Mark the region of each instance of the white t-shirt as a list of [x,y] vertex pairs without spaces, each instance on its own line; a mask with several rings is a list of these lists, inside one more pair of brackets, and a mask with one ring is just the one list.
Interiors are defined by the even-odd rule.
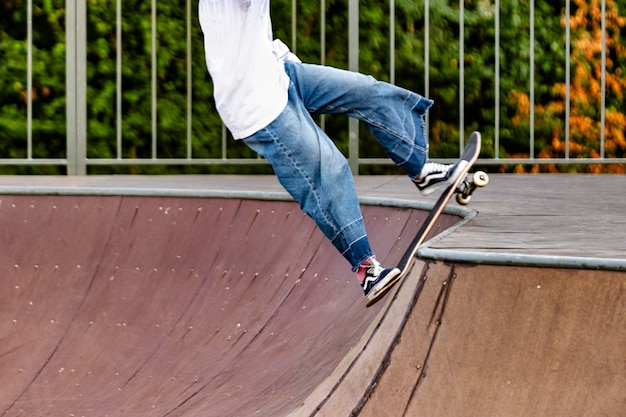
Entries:
[[223,121],[236,139],[248,137],[269,124],[280,114],[286,105],[289,79],[284,70],[283,60],[297,60],[284,44],[278,40],[273,43],[270,15],[270,0],[199,0],[199,18],[204,37],[206,62],[214,84],[214,95],[218,112]]

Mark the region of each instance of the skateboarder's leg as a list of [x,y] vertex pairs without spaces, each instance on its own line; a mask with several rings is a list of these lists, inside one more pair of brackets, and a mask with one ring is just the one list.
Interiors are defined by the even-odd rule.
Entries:
[[368,240],[351,172],[345,158],[328,137],[315,123],[298,98],[292,85],[289,90],[290,97],[286,108],[276,120],[250,137],[243,139],[245,143],[268,160],[271,164],[280,182],[299,204],[302,210],[314,220],[324,234],[350,263],[354,271],[366,260],[373,256]]
[[308,111],[315,114],[344,114],[362,120],[394,162],[412,178],[418,177],[422,172],[422,168],[427,161],[428,144],[425,132],[424,116],[433,102],[428,99],[410,91],[362,74],[319,65],[286,63],[285,68],[296,87]]
[[305,106],[310,113],[319,114],[343,114],[363,121],[394,162],[407,173],[421,192],[426,195],[455,180],[456,165],[439,164],[428,161],[428,142],[426,137],[424,116],[434,102],[413,92],[385,82],[378,81],[372,77],[357,73],[324,66],[296,63],[285,63],[285,68],[296,88]]
[[358,276],[366,297],[371,300],[381,288],[400,274],[399,268],[384,268],[375,259],[369,244],[351,172],[345,158],[327,136],[315,123],[301,102],[293,85],[289,89],[289,100],[286,108],[272,123],[244,140],[246,144],[263,156],[271,163],[280,182],[299,204],[303,212],[312,217],[320,229],[343,256],[347,259]]

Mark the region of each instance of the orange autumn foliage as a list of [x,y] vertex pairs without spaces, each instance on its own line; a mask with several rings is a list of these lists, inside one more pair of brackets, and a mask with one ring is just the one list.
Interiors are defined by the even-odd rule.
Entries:
[[[549,145],[538,151],[537,158],[563,158],[566,154],[571,158],[588,158],[595,159],[601,157],[601,133],[604,133],[604,157],[608,159],[613,158],[622,158],[626,156],[626,138],[624,132],[626,128],[626,108],[623,104],[624,94],[626,90],[626,78],[619,65],[613,60],[626,56],[626,47],[624,42],[619,40],[620,30],[626,26],[626,17],[620,16],[615,0],[606,0],[606,22],[605,43],[606,47],[605,84],[605,107],[604,132],[601,119],[602,99],[602,16],[599,0],[574,0],[575,13],[569,17],[572,36],[571,67],[571,79],[569,87],[569,141],[565,139],[566,130],[564,126],[567,96],[566,92],[567,86],[565,82],[553,85],[551,91],[556,100],[547,103],[535,104],[535,126],[551,132],[551,136],[548,141]],[[516,107],[516,113],[512,118],[513,125],[517,125],[527,119],[530,111],[530,100],[528,94],[518,91],[511,91],[509,98]],[[597,173],[603,172],[618,173],[626,173],[624,164],[588,164],[577,169],[583,171]],[[528,172],[557,172],[557,166],[547,164],[540,167],[536,165],[528,168]],[[519,166],[514,171],[520,171],[525,168]],[[561,24],[565,26],[564,17]]]

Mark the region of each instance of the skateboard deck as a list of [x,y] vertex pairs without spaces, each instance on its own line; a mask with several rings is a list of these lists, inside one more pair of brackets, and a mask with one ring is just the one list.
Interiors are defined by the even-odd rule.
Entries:
[[425,240],[453,195],[458,194],[457,197],[462,196],[465,198],[456,198],[460,204],[468,204],[471,193],[478,186],[485,186],[488,180],[486,173],[475,173],[474,179],[468,179],[468,173],[472,166],[479,156],[481,144],[481,136],[479,132],[473,132],[470,136],[462,153],[460,160],[468,162],[457,178],[454,183],[450,184],[440,196],[411,242],[408,249],[399,262],[397,267],[401,272],[380,291],[373,299],[368,301],[367,306],[369,307],[381,299],[391,288],[395,284],[402,279],[406,275],[413,263],[417,250]]

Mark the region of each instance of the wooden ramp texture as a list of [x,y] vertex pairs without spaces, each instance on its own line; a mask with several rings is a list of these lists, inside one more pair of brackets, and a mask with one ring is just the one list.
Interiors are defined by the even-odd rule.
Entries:
[[[626,409],[626,274],[618,272],[459,265],[417,261],[410,275],[381,302],[369,309],[349,267],[293,202],[206,198],[117,196],[2,195],[0,205],[0,416],[427,416],[622,415]],[[377,254],[386,264],[398,261],[426,213],[408,208],[364,206],[364,215]],[[433,233],[441,232],[459,219],[446,215]]]

